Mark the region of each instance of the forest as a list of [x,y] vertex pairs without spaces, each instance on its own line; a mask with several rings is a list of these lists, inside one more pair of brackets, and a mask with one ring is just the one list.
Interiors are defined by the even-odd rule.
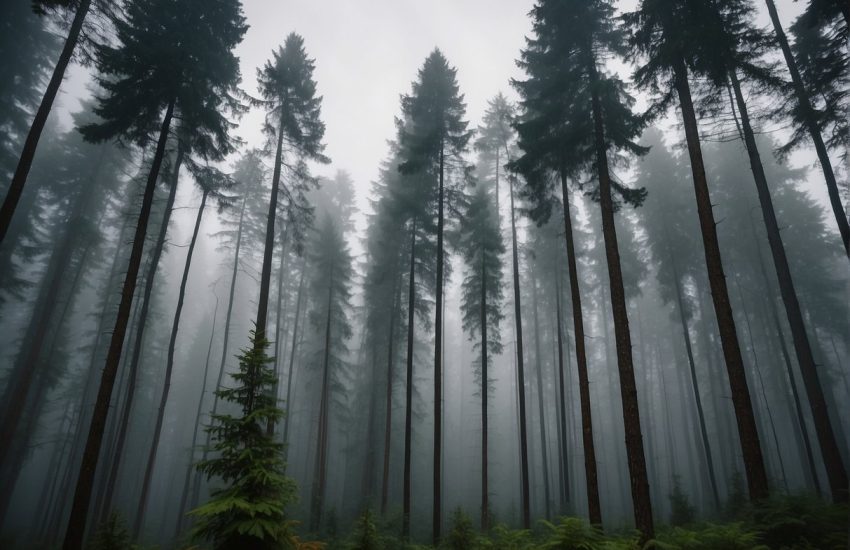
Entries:
[[850,3],[846,0],[373,0],[368,2],[225,0],[3,0],[0,20],[0,328],[0,549],[603,550],[849,549],[850,535]]

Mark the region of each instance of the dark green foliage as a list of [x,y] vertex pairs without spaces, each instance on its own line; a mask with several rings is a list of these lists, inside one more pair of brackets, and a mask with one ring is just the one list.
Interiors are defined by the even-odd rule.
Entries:
[[830,505],[819,499],[808,495],[775,496],[745,509],[742,516],[750,524],[755,526],[761,533],[760,540],[771,548],[782,548],[806,550],[813,549],[847,549],[850,523],[850,508],[846,505]]
[[371,509],[367,508],[360,516],[357,520],[354,531],[352,535],[352,540],[347,547],[348,550],[383,550],[384,546],[373,516]]
[[477,547],[477,540],[479,536],[473,527],[471,519],[465,514],[461,508],[456,508],[452,513],[450,519],[451,528],[445,539],[444,546],[452,550],[467,550]]
[[563,517],[556,523],[551,523],[547,521],[540,522],[548,529],[549,533],[537,548],[541,550],[616,550],[620,549],[636,550],[640,548],[637,542],[637,537],[605,537],[599,528],[589,525],[585,520],[572,517]]
[[273,360],[266,355],[267,341],[256,341],[252,330],[250,344],[239,357],[239,371],[231,375],[236,387],[219,389],[216,393],[220,399],[239,406],[241,415],[214,414],[212,425],[207,428],[212,436],[214,457],[200,462],[197,466],[207,477],[224,483],[224,487],[213,489],[210,501],[191,512],[196,520],[193,536],[212,541],[215,548],[225,549],[242,547],[275,549],[289,547],[292,531],[292,523],[286,519],[285,507],[296,499],[296,489],[293,481],[285,475],[285,464],[283,460],[283,446],[266,433],[268,420],[278,420],[283,414],[269,391],[276,381],[269,365]]
[[91,541],[87,547],[88,550],[129,550],[136,547],[131,544],[131,540],[129,531],[123,520],[117,513],[113,512],[108,517],[97,529]]
[[681,481],[679,477],[675,476],[672,492],[669,496],[671,506],[670,525],[675,526],[681,526],[690,524],[696,519],[696,510],[689,500],[688,496],[683,490],[681,486]]
[[759,542],[759,533],[751,529],[743,523],[730,523],[728,524],[708,524],[696,530],[688,530],[677,527],[663,533],[658,538],[652,545],[660,550],[765,550],[769,548]]

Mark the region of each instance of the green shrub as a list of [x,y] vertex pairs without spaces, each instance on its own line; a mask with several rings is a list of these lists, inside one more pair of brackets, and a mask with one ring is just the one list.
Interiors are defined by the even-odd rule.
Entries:
[[108,517],[97,529],[88,547],[88,550],[128,550],[135,547],[131,543],[131,538],[128,530],[122,518],[117,513],[112,512]]
[[848,548],[848,527],[850,523],[850,508],[846,505],[835,505],[827,503],[817,497],[805,496],[775,496],[747,508],[744,518],[762,533],[762,541],[771,548],[808,550],[812,549],[827,550]]
[[671,505],[670,524],[673,526],[682,526],[690,524],[694,522],[696,515],[696,510],[690,503],[687,494],[682,490],[679,476],[675,476],[673,488],[669,497]]

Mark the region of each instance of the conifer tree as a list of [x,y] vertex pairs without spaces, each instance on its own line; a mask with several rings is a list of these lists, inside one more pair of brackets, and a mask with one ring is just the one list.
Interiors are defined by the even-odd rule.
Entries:
[[86,139],[98,142],[120,138],[139,143],[145,142],[155,127],[159,126],[156,148],[147,180],[118,312],[92,418],[64,545],[67,550],[80,548],[82,544],[93,480],[135,290],[154,191],[175,111],[179,113],[185,127],[192,129],[192,149],[201,154],[229,153],[231,124],[225,113],[237,109],[234,91],[239,81],[238,61],[232,52],[246,30],[238,0],[224,0],[214,4],[198,1],[182,2],[178,5],[166,0],[134,0],[126,6],[126,19],[117,21],[117,43],[97,48],[97,63],[101,74],[100,83],[104,90],[95,112],[104,121],[81,128]]
[[193,536],[211,541],[214,548],[223,550],[233,548],[278,549],[291,547],[292,523],[286,519],[286,506],[294,501],[296,494],[295,483],[286,476],[282,443],[275,442],[265,429],[269,419],[277,420],[283,415],[269,391],[275,380],[270,364],[273,360],[265,353],[270,343],[258,339],[252,330],[249,347],[239,356],[239,370],[231,375],[236,383],[235,387],[217,389],[220,400],[236,404],[239,408],[239,415],[215,414],[208,429],[212,436],[214,457],[198,462],[197,468],[211,479],[224,485],[213,490],[209,501],[191,512],[196,521]]
[[[402,98],[402,110],[407,123],[401,127],[400,140],[402,162],[398,169],[407,174],[422,174],[426,183],[437,186],[436,271],[434,378],[434,448],[433,471],[433,522],[432,537],[435,544],[439,541],[441,524],[442,398],[442,331],[444,268],[444,239],[447,178],[450,184],[452,172],[466,173],[461,155],[466,152],[471,135],[464,119],[465,105],[457,83],[456,71],[437,48],[428,57],[419,71],[417,81],[413,83],[411,94]],[[405,526],[409,521],[409,489],[404,498]],[[406,459],[406,472],[410,469]],[[410,488],[407,478],[405,487]]]
[[502,349],[500,323],[504,317],[502,310],[504,296],[503,287],[502,256],[505,250],[500,234],[493,195],[488,185],[479,183],[474,190],[467,206],[460,247],[466,267],[466,275],[463,280],[461,309],[464,329],[475,342],[475,347],[481,352],[476,371],[480,381],[482,444],[481,523],[483,531],[490,528],[489,486],[488,481],[488,409],[490,389],[489,356],[501,353]]
[[625,19],[631,31],[630,42],[639,65],[634,74],[634,80],[640,88],[653,92],[654,97],[648,115],[661,115],[677,98],[680,106],[691,165],[699,221],[711,293],[730,385],[749,490],[751,499],[761,499],[768,495],[768,485],[763,456],[730,299],[725,277],[702,151],[695,109],[688,76],[693,58],[685,55],[691,43],[704,28],[702,20],[683,2],[672,3],[656,0],[642,0],[636,11],[625,15]]

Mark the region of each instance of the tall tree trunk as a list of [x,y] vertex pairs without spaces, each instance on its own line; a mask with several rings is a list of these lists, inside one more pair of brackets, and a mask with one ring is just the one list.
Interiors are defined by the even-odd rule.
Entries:
[[411,237],[408,302],[407,350],[406,365],[405,427],[404,446],[403,501],[402,535],[405,539],[409,537],[411,501],[411,459],[412,419],[413,369],[414,334],[415,294],[416,219],[415,216],[412,222]]
[[[781,24],[774,0],[765,0],[774,31],[788,69],[797,101],[797,107],[801,112],[804,124],[811,138],[824,174],[829,200],[843,243],[846,254],[850,260],[850,224],[842,203],[838,186],[829,155],[816,121],[815,113],[801,77],[797,63],[792,53],[787,37]],[[848,9],[846,0],[839,0],[844,2],[845,18]]]
[[178,512],[178,516],[174,535],[177,539],[182,531],[187,512],[186,507],[188,500],[193,471],[195,470],[195,464],[194,459],[197,440],[203,409],[204,397],[206,393],[212,349],[215,337],[215,332],[219,302],[218,296],[216,294],[212,324],[202,380],[201,387],[192,434],[191,444],[189,450],[189,462],[184,480]]
[[441,142],[439,158],[438,224],[437,231],[436,291],[435,310],[434,399],[434,429],[433,462],[432,541],[435,546],[439,543],[441,527],[441,478],[442,442],[442,343],[444,264],[443,236],[444,226],[444,147]]
[[692,389],[698,414],[699,427],[710,485],[715,509],[719,510],[721,505],[714,467],[714,463],[707,431],[701,393],[696,371],[689,326],[684,304],[683,294],[678,266],[675,255],[670,245],[669,236],[665,224],[665,243],[672,271],[678,313],[689,366]]
[[764,220],[769,245],[780,288],[780,292],[791,331],[795,352],[809,401],[816,432],[821,450],[833,499],[837,503],[848,502],[848,479],[828,413],[822,386],[820,382],[789,265],[763,167],[738,77],[734,69],[729,75],[740,115],[744,138]]
[[551,519],[551,503],[549,475],[548,452],[548,447],[545,424],[545,404],[542,378],[543,374],[541,346],[540,345],[540,331],[538,311],[537,286],[537,281],[535,276],[532,271],[532,298],[534,329],[536,376],[538,399],[538,422],[541,450],[543,482],[544,487],[545,519]]
[[731,396],[735,412],[750,498],[754,500],[760,500],[768,496],[769,489],[762,451],[754,416],[753,408],[725,277],[716,229],[716,225],[706,177],[695,111],[693,105],[684,61],[680,58],[674,66],[674,79],[681,108],[692,171],[698,213],[712,298],[731,390]]
[[488,480],[488,398],[489,394],[488,373],[488,360],[486,287],[487,279],[485,265],[485,251],[481,249],[481,278],[482,276],[480,317],[481,329],[481,374],[482,424],[482,461],[481,526],[483,532],[489,530],[489,503]]
[[292,342],[291,342],[289,362],[287,374],[287,382],[285,411],[283,441],[286,446],[285,454],[288,454],[289,431],[289,423],[291,415],[291,394],[294,371],[296,353],[299,331],[299,323],[302,305],[302,299],[304,287],[304,280],[306,268],[302,260],[300,271],[299,282],[296,301],[296,305],[295,318],[293,324]]
[[516,210],[514,200],[514,187],[515,177],[509,179],[510,197],[512,248],[513,293],[514,301],[514,314],[516,338],[517,385],[519,416],[521,481],[522,523],[524,529],[530,529],[530,504],[528,450],[524,361],[523,338],[521,310],[521,303],[516,219]]
[[387,512],[389,489],[389,481],[390,459],[392,427],[392,413],[395,357],[394,350],[396,320],[400,314],[401,297],[400,293],[401,289],[396,289],[399,278],[395,278],[393,284],[393,303],[389,321],[387,356],[387,372],[385,406],[385,417],[381,496],[381,515],[385,516]]
[[570,285],[579,387],[586,485],[589,519],[592,525],[601,525],[602,521],[595,449],[593,434],[590,392],[585,341],[585,336],[574,239],[571,219],[569,195],[565,170],[561,170],[560,174],[565,230],[565,237]]
[[138,380],[138,374],[144,342],[145,327],[150,310],[155,277],[164,246],[175,201],[180,169],[186,152],[184,146],[178,143],[176,156],[162,220],[156,242],[152,251],[147,271],[139,315],[135,325],[135,340],[130,365],[128,371],[128,381],[121,419],[119,424],[115,449],[113,453],[103,499],[104,515],[111,506],[123,457]]
[[[278,279],[276,303],[276,317],[274,333],[274,360],[273,369],[275,381],[271,390],[271,394],[277,403],[280,371],[279,366],[280,362],[278,356],[280,339],[284,337],[281,331],[281,317],[284,273],[285,261],[287,254],[287,232],[289,225],[285,223],[281,236],[281,248],[278,272]],[[266,432],[269,437],[274,437],[275,421],[272,417],[267,420]]]
[[326,481],[328,432],[330,402],[329,377],[331,337],[331,320],[333,295],[332,290],[333,286],[333,266],[331,266],[329,278],[331,282],[329,285],[325,332],[325,347],[324,345],[322,376],[316,458],[311,504],[310,525],[311,532],[319,532],[321,527]]
[[82,547],[93,482],[101,446],[113,388],[119,364],[137,280],[156,183],[164,155],[175,104],[175,99],[168,104],[161,126],[155,154],[147,180],[127,271],[123,285],[118,313],[98,391],[74,496],[70,517],[63,545],[63,550],[80,550]]
[[177,336],[184,302],[187,283],[194,251],[208,195],[204,190],[194,227],[185,262],[169,341],[163,387],[161,393],[153,435],[142,483],[142,487],[133,529],[134,539],[138,539],[144,519],[153,471],[155,465],[172,377]]
[[[610,176],[608,170],[607,145],[605,141],[603,115],[597,89],[593,87],[592,98],[597,170],[599,179],[602,225],[608,269],[621,393],[624,421],[626,445],[636,526],[644,542],[654,537],[654,529],[648,478],[642,437],[636,384],[635,380],[627,309],[615,225]],[[592,81],[597,82],[596,69],[592,66],[590,72]]]
[[44,128],[53,104],[78,41],[84,21],[89,11],[91,0],[80,0],[66,40],[32,124],[26,138],[22,152],[6,196],[0,209],[0,244],[2,244],[10,225],[17,205],[21,197],[36,151],[41,134]]
[[557,356],[558,378],[560,426],[560,439],[561,455],[560,459],[562,471],[562,492],[561,513],[566,513],[566,506],[569,501],[569,466],[567,446],[567,433],[566,428],[567,424],[566,413],[564,353],[562,336],[563,332],[561,312],[561,300],[560,271],[556,266],[555,291]]

